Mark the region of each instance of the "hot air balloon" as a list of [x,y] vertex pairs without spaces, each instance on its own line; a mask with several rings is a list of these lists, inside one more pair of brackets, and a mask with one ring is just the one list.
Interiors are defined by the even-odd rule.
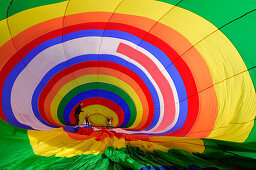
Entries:
[[[256,37],[256,1],[250,0],[202,1],[194,0],[21,0],[0,0],[0,152],[0,169],[135,169],[181,169],[186,168],[253,169],[256,165],[256,130],[255,126],[256,104],[256,95],[255,91],[256,75],[255,41]],[[80,126],[74,126],[76,119],[74,113],[80,103],[84,103],[78,118]],[[86,119],[89,123],[81,125]]]

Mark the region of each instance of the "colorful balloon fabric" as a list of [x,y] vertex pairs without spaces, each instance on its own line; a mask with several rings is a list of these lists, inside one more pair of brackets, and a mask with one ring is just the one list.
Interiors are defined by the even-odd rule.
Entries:
[[[255,55],[256,23],[256,0],[228,0],[222,1],[196,0],[0,0],[0,144],[0,169],[127,169],[181,169],[186,168],[253,169],[256,165],[256,129],[255,125],[256,105],[256,59]],[[76,121],[74,115],[75,109],[82,101],[83,105],[79,124],[83,124],[86,116],[92,126],[73,126]],[[107,127],[108,121],[111,121],[111,127]]]

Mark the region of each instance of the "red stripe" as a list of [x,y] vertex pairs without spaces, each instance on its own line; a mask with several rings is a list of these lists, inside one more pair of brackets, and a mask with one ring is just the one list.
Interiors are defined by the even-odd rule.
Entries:
[[[187,93],[189,98],[187,99],[188,105],[188,115],[184,125],[183,124],[182,128],[168,135],[181,137],[185,136],[189,133],[193,126],[197,118],[199,109],[199,100],[197,91],[195,86],[196,86],[191,72],[184,72],[183,77],[183,81],[186,88]],[[176,62],[178,65],[184,69],[184,71],[189,70],[188,66],[186,64],[183,60],[178,59]],[[191,85],[191,89],[186,87],[190,87]]]
[[[143,65],[144,65],[145,69],[149,71],[152,77],[157,83],[160,90],[163,95],[164,104],[170,106],[174,106],[169,108],[169,110],[164,112],[164,116],[160,126],[163,129],[167,127],[174,119],[175,115],[175,103],[172,89],[170,85],[167,80],[153,61],[149,59],[147,59],[148,57],[143,53],[130,46],[123,43],[120,43],[116,51],[119,53],[124,55],[131,59],[135,60]],[[155,79],[159,77],[158,81]]]

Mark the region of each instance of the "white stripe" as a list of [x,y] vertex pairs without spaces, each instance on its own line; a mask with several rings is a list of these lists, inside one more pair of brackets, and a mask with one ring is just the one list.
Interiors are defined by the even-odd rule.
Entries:
[[[180,106],[179,105],[179,99],[178,95],[177,90],[173,81],[169,74],[165,68],[156,57],[155,57],[149,52],[142,48],[138,46],[137,45],[137,50],[138,50],[143,53],[151,59],[157,66],[160,70],[163,70],[162,73],[170,85],[172,90],[173,90],[174,99],[175,105],[175,116],[173,121],[168,127],[161,131],[156,131],[159,133],[165,132],[166,131],[172,128],[177,122],[179,115]],[[158,126],[161,122],[163,118],[164,117],[161,117],[155,127],[150,130],[150,131],[154,131]]]
[[33,112],[31,103],[32,99],[33,92],[34,92],[36,87],[47,72],[55,66],[60,63],[66,60],[63,52],[63,48],[62,44],[57,46],[53,46],[43,51],[34,58],[20,74],[15,81],[12,89],[11,96],[11,104],[14,114],[18,121],[22,123],[30,126],[35,129],[43,130],[47,130],[51,128],[43,124],[36,118]]

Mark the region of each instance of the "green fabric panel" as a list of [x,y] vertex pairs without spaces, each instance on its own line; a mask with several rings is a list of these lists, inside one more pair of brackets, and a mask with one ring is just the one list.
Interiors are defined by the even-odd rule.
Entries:
[[[15,14],[28,9],[37,7],[41,6],[46,5],[57,3],[65,1],[68,1],[66,0],[13,0],[13,1],[8,12],[8,15],[9,17]],[[6,19],[7,17],[7,11],[8,7],[10,4],[12,0],[0,0],[0,8],[1,6],[0,15],[0,20]]]
[[2,20],[6,18],[7,18],[7,11],[10,4],[12,0],[0,0],[0,20]]
[[150,166],[150,165],[154,167],[158,167],[159,166],[164,165],[166,164],[161,164],[161,161],[159,162],[152,161],[156,158],[150,153],[148,153],[141,150],[140,148],[136,147],[132,147],[129,145],[127,145],[126,148],[126,153],[132,158],[138,162],[140,162],[140,163],[145,165],[146,166]]
[[0,169],[8,168],[9,169],[66,169],[93,169],[120,170],[126,168],[138,169],[145,166],[139,163],[135,160],[131,158],[124,152],[120,150],[110,147],[106,149],[105,154],[93,155],[94,154],[88,155],[78,155],[70,158],[62,157],[54,157],[56,156],[47,157],[38,155],[34,155],[33,153],[25,151],[16,156],[4,161],[0,161]]
[[104,155],[103,154],[95,155],[78,155],[70,158],[62,157],[57,157],[53,156],[49,157],[42,156],[24,152],[23,153],[7,161],[4,161],[0,163],[0,169],[6,168],[11,169],[64,169],[100,169],[120,169],[120,166],[117,166]]
[[256,159],[256,152],[246,152],[240,151],[242,152],[238,151],[233,151],[232,153],[245,157]]
[[[256,142],[256,128],[255,123],[256,125],[256,119],[254,119],[254,126],[251,131],[251,132],[245,142]],[[256,87],[256,68],[255,68],[251,70],[249,70],[249,72],[252,78],[253,84],[254,82],[254,87]]]
[[[256,87],[256,78],[255,80],[256,72],[256,68],[253,68],[254,67],[256,66],[255,47],[256,33],[255,34],[256,28],[256,11],[251,13],[250,13],[243,17],[222,28],[221,30],[231,41],[237,49],[240,54],[242,57],[248,69],[253,69],[249,71],[254,87]],[[252,141],[256,141],[256,133],[249,134],[254,136],[254,140]],[[256,7],[256,2],[255,4],[255,9]]]
[[184,0],[158,0],[156,1],[160,1],[174,5],[176,5]]
[[64,124],[66,124],[66,123],[63,117],[63,113],[66,106],[71,99],[80,93],[91,90],[93,90],[97,89],[109,91],[119,96],[126,102],[130,109],[131,114],[130,119],[126,127],[127,127],[131,126],[134,122],[135,121],[137,112],[136,111],[136,107],[133,101],[127,93],[121,89],[115,86],[110,84],[97,82],[92,82],[94,83],[89,83],[82,85],[79,86],[73,89],[68,93],[64,96],[60,103],[58,107],[57,114],[60,121]]
[[107,157],[112,161],[121,165],[122,167],[134,169],[138,169],[142,167],[144,167],[144,165],[131,158],[128,154],[121,150],[116,149],[113,147],[108,147],[105,151],[104,153],[106,156]]
[[206,155],[208,154],[198,154],[198,153],[194,155],[196,155],[201,158],[217,164],[220,166],[222,166],[221,169],[227,168],[230,169],[255,169],[256,163],[255,159],[253,159],[241,156],[231,155],[227,155],[220,153],[212,154]]
[[[238,50],[238,51],[242,57],[248,69],[252,67],[256,66],[255,47],[256,33],[256,11],[251,13],[250,13],[245,16],[241,18],[222,28],[221,30],[230,40]],[[254,6],[256,9],[256,2],[255,0],[255,6]]]
[[[254,68],[249,70],[250,75],[252,79],[254,85],[255,91],[256,93],[256,69],[254,66]],[[256,140],[255,139],[255,141],[256,141]]]
[[228,168],[215,164],[203,159],[200,157],[196,155],[182,150],[172,149],[169,150],[168,153],[156,150],[152,153],[141,150],[139,147],[135,147],[127,145],[126,148],[119,149],[115,149],[112,147],[108,147],[106,150],[104,154],[110,159],[125,168],[138,169],[143,166],[144,167],[148,167],[152,166],[155,168],[163,166],[166,167],[178,168],[179,169],[185,168],[190,166],[193,165],[197,166],[196,170],[197,169],[201,167],[204,168],[211,167],[215,167],[224,169],[228,169]]
[[28,130],[19,128],[7,123],[4,121],[0,119],[0,150],[1,152],[0,157],[0,161],[2,161],[6,159],[12,159],[17,156],[24,151],[33,154],[33,152],[27,133],[27,131]]
[[248,142],[241,143],[225,141],[210,139],[203,139],[206,147],[206,149],[204,153],[208,153],[207,154],[214,152],[213,153],[221,151],[224,152],[230,152],[228,153],[235,151],[244,152],[248,152],[256,153],[256,149],[255,145],[256,143],[254,142],[246,143]]
[[197,156],[194,154],[187,152],[183,150],[174,149],[170,149],[168,152],[168,153],[160,151],[154,150],[154,155],[155,153],[158,158],[158,159],[162,159],[170,163],[174,167],[176,167],[180,169],[187,167],[191,165],[195,165],[201,167],[201,168],[214,167],[220,168],[221,167],[217,165],[201,158]]
[[[216,1],[208,0],[184,0],[178,4],[179,7],[184,8],[192,12],[193,12],[209,21],[217,27],[220,27],[229,22],[252,10],[256,8],[256,2],[251,0],[224,0],[226,1],[220,0],[214,0]],[[174,4],[177,2],[173,3],[172,1],[164,0],[160,0],[163,1],[168,2],[172,4]]]
[[256,143],[254,142],[247,143],[247,142],[243,143],[239,143],[233,142],[224,141],[208,139],[204,139],[205,144],[206,148],[204,153],[203,154],[199,154],[197,153],[196,155],[206,160],[219,164],[231,167],[233,167],[245,169],[251,169],[251,168],[256,166],[256,160],[255,162],[256,156],[255,158],[256,152]]

